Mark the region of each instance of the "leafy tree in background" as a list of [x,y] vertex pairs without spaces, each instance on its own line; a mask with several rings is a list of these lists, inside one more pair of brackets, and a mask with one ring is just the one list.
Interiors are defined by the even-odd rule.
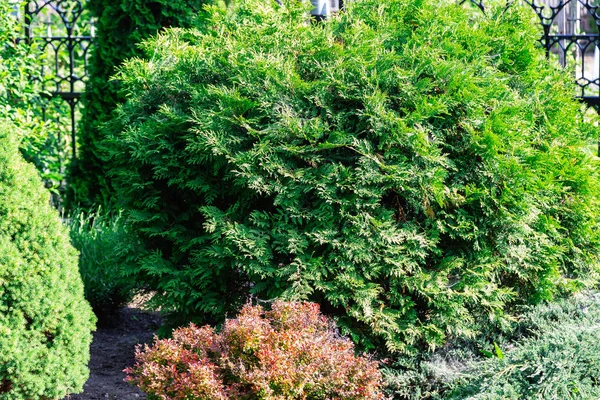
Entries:
[[58,139],[63,128],[53,121],[47,121],[44,117],[44,112],[55,105],[41,94],[41,83],[31,77],[38,75],[40,66],[39,53],[35,48],[36,44],[29,44],[24,41],[18,41],[19,33],[22,29],[21,23],[16,15],[24,5],[18,2],[13,4],[3,1],[0,5],[0,117],[10,119],[13,123],[13,134],[20,138],[20,149],[25,159],[35,165],[44,180],[45,186],[58,190],[63,172],[61,157],[60,153],[64,151],[64,144]]
[[347,11],[321,24],[309,24],[306,3],[291,1],[280,7],[275,1],[241,0],[232,8],[211,7],[204,27],[197,30],[172,29],[143,44],[148,60],[131,59],[118,75],[128,97],[111,124],[106,126],[105,159],[114,176],[116,193],[131,227],[146,247],[129,273],[157,294],[153,301],[171,315],[171,323],[219,322],[253,294],[261,298],[306,299],[317,302],[362,346],[407,353],[421,346],[437,347],[450,337],[469,337],[481,323],[501,323],[515,304],[535,303],[597,282],[600,248],[598,164],[583,149],[594,127],[583,122],[570,77],[549,64],[535,43],[538,33],[528,9],[496,3],[484,13],[440,0],[359,0],[348,3]]
[[99,127],[110,119],[111,113],[123,99],[119,92],[119,84],[110,80],[118,67],[125,59],[141,55],[142,51],[136,46],[143,40],[151,36],[164,27],[177,26],[190,26],[193,20],[201,11],[206,0],[159,0],[155,1],[139,0],[88,0],[86,5],[96,20],[96,34],[88,70],[89,78],[83,100],[83,111],[82,120],[79,126],[78,141],[79,155],[73,164],[70,176],[66,202],[72,206],[77,204],[84,208],[89,208],[94,204],[111,204],[112,191],[105,166],[98,156],[98,143],[103,139]]
[[37,96],[36,86],[29,78],[35,64],[34,56],[27,51],[27,47],[22,45],[17,44],[18,21],[13,14],[15,11],[13,6],[7,2],[1,2],[0,8],[0,116],[15,119],[19,118],[19,109],[23,115],[29,107],[28,103],[34,101]]

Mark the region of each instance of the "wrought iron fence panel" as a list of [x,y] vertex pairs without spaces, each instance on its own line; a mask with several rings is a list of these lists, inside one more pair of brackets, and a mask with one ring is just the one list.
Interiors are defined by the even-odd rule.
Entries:
[[54,98],[60,99],[43,110],[47,119],[56,120],[59,126],[68,127],[65,137],[58,139],[69,141],[72,157],[76,157],[77,148],[76,143],[76,129],[80,111],[80,105],[79,101],[85,89],[85,82],[87,78],[87,65],[94,34],[93,22],[85,8],[85,2],[81,0],[31,0],[24,3],[22,18],[24,29],[23,40],[33,44],[39,49],[39,63],[38,75],[31,78],[39,81],[43,90]]
[[[561,66],[569,68],[575,71],[575,79],[578,86],[577,96],[596,111],[600,111],[600,37],[599,33],[600,19],[600,5],[598,0],[508,0],[507,7],[514,6],[519,3],[524,6],[531,8],[540,22],[540,37],[539,41],[545,50],[548,57],[557,59]],[[468,2],[485,12],[485,0],[460,0],[463,4]]]

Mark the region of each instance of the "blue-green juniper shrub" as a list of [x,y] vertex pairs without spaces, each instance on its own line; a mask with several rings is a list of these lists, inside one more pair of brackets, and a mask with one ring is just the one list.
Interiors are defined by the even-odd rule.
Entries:
[[524,314],[517,325],[519,336],[508,343],[492,357],[471,364],[465,369],[461,378],[454,381],[454,389],[446,393],[444,399],[508,399],[512,400],[525,399],[539,400],[552,399],[560,399],[571,400],[600,398],[600,330],[597,325],[600,320],[600,298],[598,294],[587,293],[568,300],[534,307]]

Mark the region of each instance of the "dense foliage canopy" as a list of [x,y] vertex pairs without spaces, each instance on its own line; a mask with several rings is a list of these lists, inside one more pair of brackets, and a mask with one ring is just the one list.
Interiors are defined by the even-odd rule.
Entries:
[[29,74],[32,70],[33,56],[27,52],[27,47],[17,44],[18,21],[13,14],[14,10],[12,5],[7,2],[1,2],[0,7],[0,57],[0,116],[17,118],[19,110],[23,114],[28,108],[26,104],[36,97],[37,92],[34,83],[29,79]]
[[32,78],[39,75],[39,62],[40,52],[35,48],[36,44],[19,41],[22,30],[21,21],[17,17],[19,6],[23,6],[22,2],[5,2],[0,2],[0,118],[9,118],[13,123],[12,132],[21,139],[20,146],[21,151],[26,160],[31,162],[35,165],[42,176],[46,185],[50,187],[57,187],[62,179],[63,166],[61,158],[64,151],[64,143],[59,139],[61,135],[61,127],[52,120],[48,121],[44,115],[50,108],[52,101],[41,95],[41,85],[39,80]]
[[118,76],[128,98],[105,133],[104,156],[114,175],[118,200],[145,247],[130,273],[158,294],[154,299],[178,321],[220,321],[252,293],[262,298],[310,299],[317,302],[365,347],[384,345],[391,351],[407,351],[419,344],[439,345],[449,336],[471,335],[474,321],[500,321],[513,304],[542,300],[596,281],[600,248],[598,164],[584,150],[590,126],[583,123],[569,78],[547,62],[535,43],[538,33],[526,9],[499,4],[482,13],[477,9],[457,6],[454,1],[424,0],[352,0],[345,12],[320,24],[310,23],[304,2],[288,1],[239,0],[231,8],[210,7],[205,25],[197,30],[172,29],[143,44],[148,59],[131,59]]

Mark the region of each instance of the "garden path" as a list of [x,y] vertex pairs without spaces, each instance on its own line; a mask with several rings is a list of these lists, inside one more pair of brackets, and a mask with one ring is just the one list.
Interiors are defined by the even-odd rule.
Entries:
[[91,359],[89,365],[91,372],[90,377],[84,387],[84,393],[69,396],[63,400],[135,400],[147,398],[140,390],[123,381],[125,375],[123,369],[134,364],[134,352],[136,344],[152,342],[154,331],[159,327],[160,319],[157,314],[146,312],[131,305],[122,309],[112,325],[98,328],[94,334],[94,338],[91,348]]

